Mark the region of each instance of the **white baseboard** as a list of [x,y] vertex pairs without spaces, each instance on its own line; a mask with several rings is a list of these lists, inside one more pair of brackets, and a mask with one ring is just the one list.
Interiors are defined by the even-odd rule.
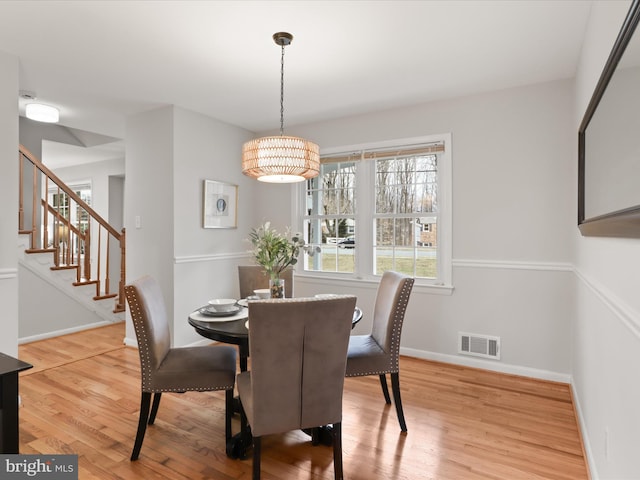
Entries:
[[576,386],[575,386],[572,377],[571,382],[571,391],[572,399],[577,418],[580,434],[589,471],[589,476],[590,480],[598,480],[599,477],[597,471],[596,465],[593,459],[593,452],[591,448],[591,443],[588,436],[588,432],[579,398],[576,394]]
[[47,339],[78,332],[99,327],[108,325],[112,325],[114,322],[102,321],[89,324],[82,325],[75,327],[54,331],[48,332],[41,334],[31,336],[18,339],[18,345],[23,344],[30,343],[35,341]]
[[403,355],[457,365],[465,366],[498,372],[563,383],[571,384],[571,375],[567,373],[561,373],[508,364],[491,360],[487,360],[465,357],[454,355],[437,353],[420,350],[401,347],[400,352]]

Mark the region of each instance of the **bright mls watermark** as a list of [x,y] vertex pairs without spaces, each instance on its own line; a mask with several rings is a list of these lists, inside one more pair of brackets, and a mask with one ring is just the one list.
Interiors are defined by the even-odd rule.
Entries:
[[0,480],[42,479],[55,480],[78,480],[78,455],[31,455],[9,454],[0,454]]

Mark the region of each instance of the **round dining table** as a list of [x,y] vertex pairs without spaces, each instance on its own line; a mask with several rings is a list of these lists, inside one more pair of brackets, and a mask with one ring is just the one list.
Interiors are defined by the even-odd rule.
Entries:
[[[246,371],[248,366],[249,349],[248,306],[242,306],[240,311],[227,317],[209,317],[202,314],[202,307],[189,314],[188,321],[200,336],[216,341],[237,345],[239,350],[239,362],[241,371]],[[244,427],[241,432],[235,435],[227,442],[226,453],[231,458],[246,458],[247,452],[251,443],[251,433]],[[305,430],[305,432],[324,445],[331,445],[332,441],[331,426],[325,426]],[[355,307],[352,322],[352,329],[362,319],[363,313],[360,307]],[[234,399],[234,411],[239,412],[241,408],[238,399]]]
[[[197,333],[206,338],[216,341],[230,344],[237,345],[239,350],[239,355],[240,371],[247,371],[249,352],[249,331],[247,327],[248,323],[248,307],[241,307],[241,310],[237,314],[226,317],[208,317],[200,313],[203,307],[191,312],[188,318],[188,323],[195,329]],[[355,307],[352,321],[352,329],[362,318],[363,314],[361,308]]]

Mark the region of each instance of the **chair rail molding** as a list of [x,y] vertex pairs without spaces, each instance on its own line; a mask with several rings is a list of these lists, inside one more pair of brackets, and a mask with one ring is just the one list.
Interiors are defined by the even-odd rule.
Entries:
[[251,252],[233,252],[229,253],[216,254],[196,255],[192,255],[178,256],[174,257],[174,263],[177,264],[193,263],[217,261],[233,260],[251,258],[253,257]]
[[572,272],[576,269],[573,264],[565,262],[531,262],[511,261],[489,260],[463,259],[454,259],[451,264],[455,267],[478,268],[507,269],[526,270],[555,271],[563,271]]
[[640,340],[640,313],[614,294],[604,286],[576,267],[574,271],[579,280],[591,290],[596,296],[629,330],[633,334]]
[[0,268],[0,280],[16,278],[18,273],[18,272],[17,268]]

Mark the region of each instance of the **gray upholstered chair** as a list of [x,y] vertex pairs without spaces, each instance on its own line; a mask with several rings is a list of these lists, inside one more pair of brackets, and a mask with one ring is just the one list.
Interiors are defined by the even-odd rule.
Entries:
[[[238,270],[240,293],[240,298],[246,298],[254,294],[253,291],[256,289],[262,289],[269,288],[269,277],[265,272],[263,267],[259,265],[252,265],[250,266],[238,266]],[[293,268],[287,268],[280,276],[285,282],[285,298],[291,298],[294,296],[294,289]]]
[[299,429],[311,429],[326,425],[333,425],[332,434],[335,479],[342,479],[342,447],[341,440],[342,400],[347,349],[356,297],[347,295],[331,298],[313,298],[266,300],[251,302],[249,308],[249,344],[252,370],[238,374],[237,385],[243,412],[243,429],[247,421],[251,430],[253,445],[253,480],[260,479],[261,436]]
[[[154,423],[161,397],[163,392],[176,392],[226,390],[225,436],[227,441],[231,438],[231,422],[233,395],[236,371],[236,348],[229,346],[205,346],[178,348],[171,348],[170,330],[161,290],[157,282],[151,276],[144,276],[124,288],[136,334],[141,365],[141,385],[142,390],[139,423],[131,459],[137,461],[146,430],[146,426]],[[154,394],[151,412],[150,407],[152,393]]]
[[379,375],[383,393],[387,404],[391,404],[385,375],[390,373],[395,406],[399,423],[402,431],[407,431],[401,400],[399,380],[399,352],[402,327],[406,309],[414,282],[413,278],[396,272],[388,271],[383,274],[378,288],[374,310],[372,332],[368,335],[357,335],[351,336],[348,350],[346,376],[351,377],[356,376]]

